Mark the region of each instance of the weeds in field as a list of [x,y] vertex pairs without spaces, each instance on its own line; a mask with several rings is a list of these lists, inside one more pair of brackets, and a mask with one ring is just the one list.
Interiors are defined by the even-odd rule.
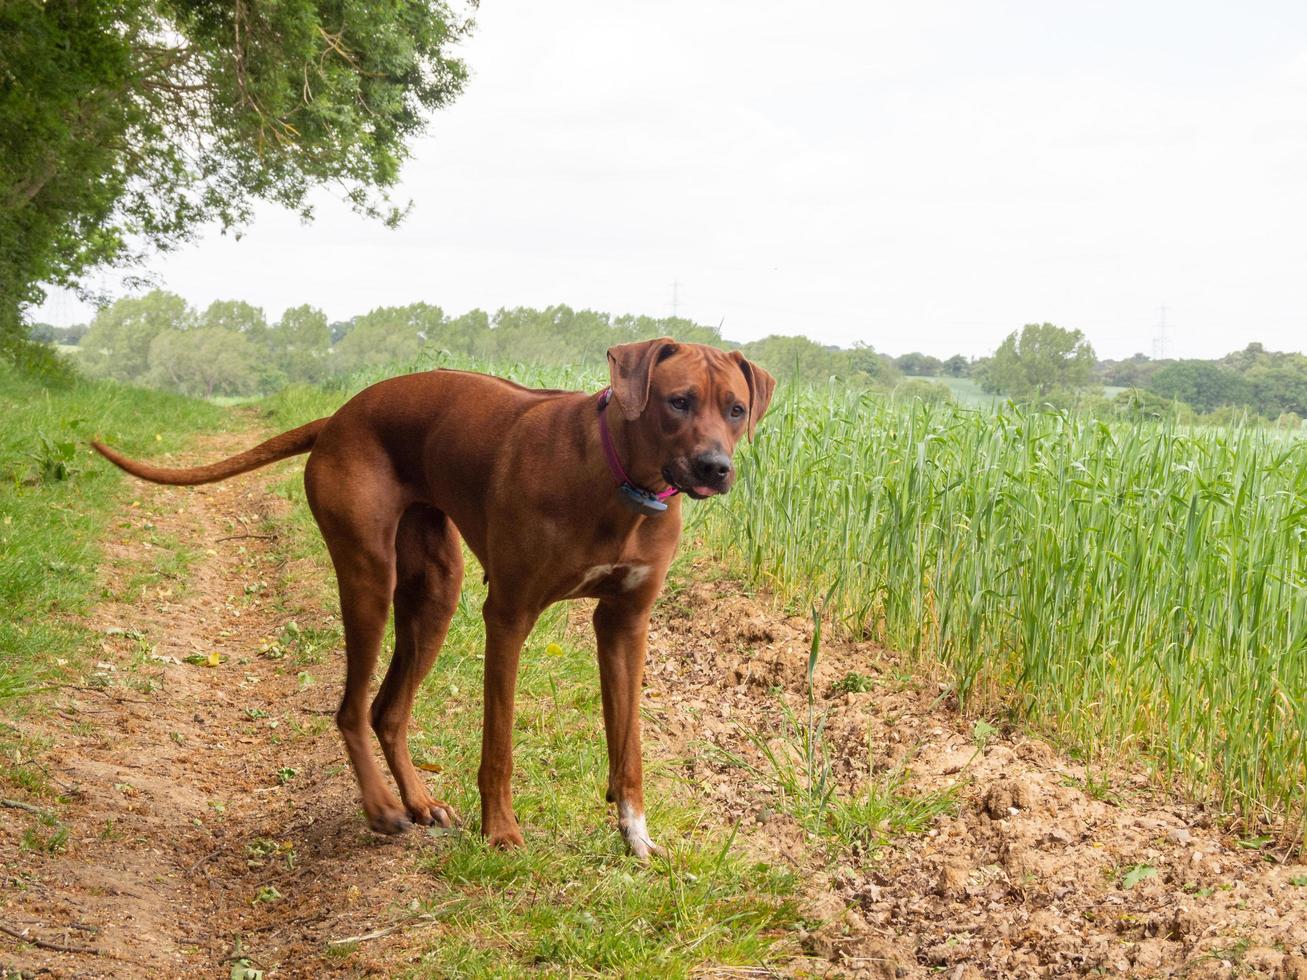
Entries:
[[19,841],[20,849],[27,852],[57,854],[66,850],[71,828],[55,820],[52,816],[46,816],[39,822],[44,829],[33,827],[24,831]]
[[[825,737],[828,711],[816,709],[815,674],[819,659],[822,630],[820,610],[814,605],[812,612],[814,626],[806,672],[806,715],[800,718],[787,703],[781,702],[780,744],[789,752],[782,752],[762,733],[749,733],[750,740],[770,766],[770,776],[779,788],[783,806],[812,833],[822,833],[828,826],[828,813],[836,797],[837,787],[832,770],[830,749]],[[736,756],[734,761],[748,765]]]
[[831,686],[831,694],[866,693],[874,690],[876,682],[874,678],[852,670]]
[[[746,735],[766,765],[760,769],[735,752],[717,750],[730,764],[746,769],[776,786],[782,808],[810,833],[870,855],[897,836],[924,832],[935,818],[956,809],[957,788],[916,794],[909,791],[906,763],[873,779],[868,761],[869,778],[861,794],[842,794],[834,775],[830,745],[826,737],[829,709],[817,709],[816,669],[819,662],[822,638],[822,615],[819,606],[812,607],[813,632],[806,672],[806,711],[802,716],[782,701],[780,726],[776,736],[751,731]],[[844,680],[861,675],[849,674],[834,686],[839,689]]]
[[1120,870],[1119,877],[1120,887],[1124,890],[1129,890],[1145,880],[1157,877],[1158,871],[1156,867],[1143,863],[1139,863]]
[[35,462],[35,483],[56,483],[70,479],[75,473],[74,461],[76,453],[76,443],[68,439],[54,440],[43,433],[37,433],[38,449],[34,452],[24,453]]
[[977,718],[973,724],[971,736],[972,742],[978,750],[983,751],[995,735],[999,734],[999,729],[982,718]]

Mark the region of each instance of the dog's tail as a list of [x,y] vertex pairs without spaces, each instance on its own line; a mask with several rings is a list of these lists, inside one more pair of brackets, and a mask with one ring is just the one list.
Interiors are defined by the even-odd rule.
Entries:
[[139,478],[156,483],[174,485],[196,485],[220,481],[241,473],[296,455],[308,452],[313,446],[319,433],[329,419],[321,418],[276,436],[247,451],[212,464],[190,468],[163,468],[136,461],[97,441],[90,444],[101,454],[123,470]]

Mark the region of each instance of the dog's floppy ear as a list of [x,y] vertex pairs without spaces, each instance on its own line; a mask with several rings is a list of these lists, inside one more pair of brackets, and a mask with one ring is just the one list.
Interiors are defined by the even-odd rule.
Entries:
[[776,382],[774,377],[765,370],[747,360],[739,351],[732,351],[731,356],[741,368],[748,385],[750,397],[748,435],[752,439],[755,433],[757,423],[765,414],[774,393]]
[[641,415],[648,403],[652,370],[660,360],[676,351],[677,343],[670,338],[663,338],[614,346],[607,351],[610,371],[610,385],[614,396],[627,420],[632,422]]

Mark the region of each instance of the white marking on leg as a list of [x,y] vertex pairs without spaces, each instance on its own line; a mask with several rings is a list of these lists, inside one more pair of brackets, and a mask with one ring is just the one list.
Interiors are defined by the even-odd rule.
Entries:
[[633,855],[642,861],[660,850],[652,840],[649,834],[644,813],[638,812],[628,803],[624,801],[618,804],[619,818],[619,827]]

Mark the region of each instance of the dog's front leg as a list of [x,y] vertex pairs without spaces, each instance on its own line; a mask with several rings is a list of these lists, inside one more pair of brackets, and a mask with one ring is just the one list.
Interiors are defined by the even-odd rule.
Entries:
[[643,861],[660,850],[648,834],[644,808],[641,742],[639,707],[645,658],[650,607],[647,603],[618,600],[602,600],[597,607],[593,619],[597,638],[603,710],[609,762],[608,801],[617,803],[619,827],[633,855]]
[[483,610],[486,633],[486,652],[484,678],[484,711],[482,753],[478,776],[478,784],[481,800],[482,832],[492,846],[509,849],[523,845],[524,840],[512,807],[511,778],[513,769],[512,742],[516,684],[521,648],[538,615],[497,602],[493,588]]

